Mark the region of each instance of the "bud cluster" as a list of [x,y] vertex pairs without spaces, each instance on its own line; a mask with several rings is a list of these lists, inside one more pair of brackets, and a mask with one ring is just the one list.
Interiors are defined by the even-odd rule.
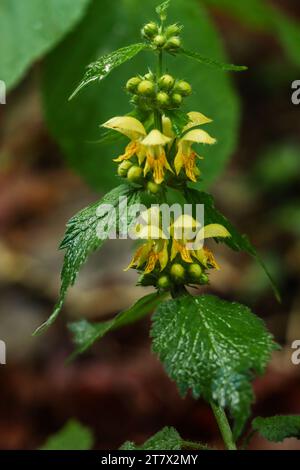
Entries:
[[126,86],[126,90],[133,95],[132,102],[137,106],[147,111],[154,110],[154,109],[167,110],[176,109],[182,104],[183,98],[188,97],[192,92],[192,88],[190,84],[183,80],[176,80],[171,74],[165,74],[157,79],[153,73],[149,72],[144,76],[138,76],[130,78],[127,82]]
[[180,33],[182,29],[181,25],[174,24],[170,25],[165,28],[159,27],[157,23],[153,22],[149,22],[141,29],[142,37],[148,41],[154,49],[164,50],[170,53],[176,53],[180,49],[181,45]]
[[[149,277],[156,276],[156,287],[160,290],[169,290],[173,287],[177,286],[192,285],[203,285],[208,284],[209,280],[208,276],[205,272],[205,267],[198,263],[184,263],[182,260],[178,261],[174,260],[176,261],[172,263],[165,270],[163,274],[153,272]],[[141,283],[147,284],[147,275],[143,275]]]

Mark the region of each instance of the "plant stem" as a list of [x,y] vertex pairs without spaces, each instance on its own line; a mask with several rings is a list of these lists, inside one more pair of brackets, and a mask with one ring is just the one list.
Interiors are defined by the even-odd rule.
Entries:
[[223,409],[214,403],[210,402],[212,409],[220,430],[222,436],[226,447],[229,450],[237,450],[233,437],[232,432],[225,413]]
[[[158,55],[157,78],[156,76],[156,80],[158,86],[158,81],[162,74],[163,64],[163,54],[162,50],[159,50]],[[162,132],[163,130],[162,119],[162,115],[158,109],[154,111],[155,127]]]
[[209,450],[207,445],[198,442],[194,442],[183,440],[182,441],[182,447],[184,448],[196,450]]

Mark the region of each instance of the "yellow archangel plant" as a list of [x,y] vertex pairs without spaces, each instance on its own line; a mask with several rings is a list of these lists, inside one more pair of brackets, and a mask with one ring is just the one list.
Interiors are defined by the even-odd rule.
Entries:
[[[70,324],[78,354],[84,351],[111,329],[131,323],[155,308],[151,331],[153,349],[165,366],[167,372],[176,383],[183,394],[191,389],[195,397],[202,396],[211,406],[227,449],[236,449],[236,442],[249,415],[253,394],[250,382],[254,372],[263,373],[271,353],[276,346],[263,324],[247,307],[200,292],[201,286],[208,284],[210,270],[219,268],[213,252],[205,245],[208,240],[224,243],[236,251],[243,250],[259,260],[258,254],[247,238],[241,235],[215,207],[212,197],[203,190],[202,183],[206,176],[200,161],[205,155],[205,145],[215,145],[217,140],[206,131],[212,120],[198,111],[186,112],[185,100],[193,94],[192,86],[186,80],[171,74],[164,60],[167,54],[174,56],[180,55],[198,62],[225,70],[243,71],[245,67],[223,64],[183,48],[180,35],[182,28],[179,24],[165,25],[170,0],[166,0],[156,8],[160,22],[151,21],[142,28],[143,42],[124,47],[103,57],[89,66],[83,79],[71,97],[91,82],[103,80],[112,70],[144,50],[152,51],[157,59],[157,69],[129,78],[126,85],[132,107],[127,115],[113,117],[104,123],[104,140],[108,137],[112,142],[121,136],[126,139],[125,148],[119,156],[114,155],[121,184],[103,197],[99,204],[92,204],[70,220],[61,248],[66,250],[62,275],[62,284],[59,299],[51,316],[37,331],[41,332],[54,322],[62,307],[68,288],[74,284],[78,271],[90,253],[101,247],[111,231],[122,236],[121,221],[124,215],[118,201],[125,198],[130,208],[139,204],[145,208],[139,216],[126,221],[126,228],[139,245],[128,267],[136,270],[139,274],[138,285],[154,287],[156,291],[143,297],[130,308],[104,324],[91,324],[85,320]],[[176,439],[178,449],[187,445],[174,430],[166,429],[162,431],[164,437],[162,449],[172,449]],[[163,206],[170,207],[175,199],[182,208],[188,203],[192,208],[191,212],[175,213],[165,220]],[[195,208],[198,204],[204,207],[204,221],[197,219]],[[166,447],[166,435],[172,434],[172,447]],[[232,430],[225,412],[229,413],[234,426]],[[190,447],[201,448],[200,444],[187,443]],[[99,207],[108,207],[107,211],[98,211]],[[104,233],[106,237],[98,237],[97,233]],[[215,158],[210,151],[210,159]]]

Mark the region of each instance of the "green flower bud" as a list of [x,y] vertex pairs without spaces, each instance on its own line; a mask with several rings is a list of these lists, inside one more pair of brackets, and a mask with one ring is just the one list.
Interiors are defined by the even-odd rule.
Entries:
[[156,35],[153,40],[153,44],[158,47],[159,47],[159,48],[164,46],[166,42],[166,37],[164,35],[158,34],[160,35]]
[[128,180],[131,182],[135,183],[139,183],[141,180],[143,171],[141,167],[134,165],[129,168],[127,175]]
[[156,100],[159,106],[161,107],[165,107],[169,105],[170,101],[169,95],[165,92],[161,91],[159,92],[158,92],[156,96]]
[[132,165],[132,163],[128,160],[124,160],[118,167],[118,171],[117,171],[119,176],[122,177],[126,177],[129,169]]
[[147,188],[149,192],[153,194],[157,194],[160,190],[160,185],[157,184],[151,181],[150,180],[147,184]]
[[203,284],[208,284],[209,282],[209,278],[207,274],[203,273],[200,277],[200,283]]
[[164,275],[160,277],[157,282],[157,287],[161,288],[162,289],[168,289],[170,287],[171,283],[169,277],[166,275]]
[[173,103],[176,106],[180,106],[183,100],[182,95],[178,93],[173,93],[171,96],[172,105]]
[[185,270],[183,266],[180,264],[176,263],[172,265],[170,272],[171,276],[174,280],[176,282],[181,282],[185,280]]
[[141,80],[139,77],[133,77],[129,79],[126,84],[126,90],[131,93],[135,93],[139,84],[140,84]]
[[152,72],[148,72],[148,73],[144,75],[144,79],[147,80],[153,81],[154,79],[154,74]]
[[142,29],[142,36],[149,39],[158,34],[158,25],[154,22],[149,22],[151,23],[147,23]]
[[172,24],[167,27],[164,32],[167,38],[169,38],[173,36],[178,36],[180,34],[182,27],[177,24]]
[[183,80],[181,80],[177,82],[174,87],[174,91],[177,92],[183,96],[188,96],[192,93],[192,89],[191,85],[187,82]]
[[167,40],[167,42],[165,46],[165,49],[172,51],[174,51],[180,48],[181,46],[181,42],[180,38],[176,36],[172,36],[171,38]]
[[138,86],[137,89],[138,94],[145,96],[151,96],[154,94],[155,90],[155,88],[154,83],[149,80],[142,80]]
[[195,263],[191,264],[190,264],[188,268],[188,273],[190,278],[195,281],[199,281],[202,273],[202,269],[200,265]]
[[171,75],[167,74],[161,76],[158,82],[159,88],[167,91],[173,88],[175,81],[175,80]]

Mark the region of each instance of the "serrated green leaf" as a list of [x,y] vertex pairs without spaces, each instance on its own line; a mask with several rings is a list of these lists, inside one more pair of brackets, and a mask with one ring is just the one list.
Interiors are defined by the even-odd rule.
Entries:
[[65,34],[73,28],[83,15],[90,0],[79,0],[76,2],[69,0],[28,0],[24,2],[17,0],[2,0],[0,14],[0,77],[6,84],[7,89],[10,89],[17,84],[31,64],[47,52],[61,40]]
[[[65,236],[60,245],[60,249],[66,250],[61,276],[61,286],[59,298],[53,312],[47,321],[36,330],[34,334],[40,334],[52,324],[56,319],[63,305],[68,288],[74,284],[79,270],[90,254],[101,247],[105,240],[98,237],[97,230],[107,234],[107,238],[112,230],[119,230],[119,221],[113,217],[113,211],[102,214],[97,212],[98,206],[107,204],[111,205],[117,210],[120,198],[127,197],[127,207],[140,202],[140,191],[124,184],[114,189],[103,197],[101,200],[89,206],[81,211],[68,222]],[[128,225],[132,224],[132,218],[128,212]]]
[[247,66],[240,66],[232,64],[226,64],[218,61],[214,59],[208,58],[203,56],[197,52],[191,51],[181,48],[180,53],[187,57],[196,61],[204,65],[216,68],[223,71],[233,71],[238,72],[247,70]]
[[[97,190],[110,190],[116,183],[116,164],[111,160],[124,152],[124,145],[104,146],[90,145],[100,139],[99,125],[112,117],[126,114],[131,109],[128,104],[128,96],[124,90],[125,82],[134,75],[146,73],[148,66],[155,71],[155,54],[147,52],[137,55],[133,61],[128,61],[99,86],[89,86],[72,101],[67,101],[70,92],[80,80],[86,64],[94,61],[98,56],[119,48],[126,44],[137,41],[141,25],[153,17],[153,3],[136,0],[119,0],[115,2],[108,0],[95,1],[91,5],[86,16],[77,29],[45,59],[43,73],[43,87],[44,107],[47,124],[53,136],[59,144],[70,165]],[[228,73],[220,74],[210,67],[203,67],[199,74],[199,64],[182,56],[168,56],[167,66],[170,73],[190,81],[195,92],[192,97],[186,100],[187,111],[200,111],[214,120],[210,125],[210,133],[218,139],[219,144],[205,148],[205,159],[201,164],[205,188],[220,174],[235,148],[239,115],[239,100]],[[226,61],[223,45],[208,14],[197,0],[176,0],[169,12],[169,20],[173,23],[179,21],[184,24],[186,33],[183,40],[188,49],[195,49],[221,61]]]
[[158,14],[162,21],[165,21],[167,17],[167,11],[170,5],[170,0],[166,0],[157,7],[156,8],[156,13]]
[[153,436],[148,439],[143,445],[139,446],[136,445],[132,442],[128,441],[123,444],[120,448],[120,450],[181,450],[181,445],[182,441],[180,436],[174,427],[165,427],[160,431]]
[[153,293],[148,295],[147,295],[137,301],[133,306],[119,314],[111,320],[99,323],[91,323],[85,320],[74,322],[69,324],[69,329],[73,334],[73,338],[76,348],[75,352],[72,354],[71,358],[82,353],[92,346],[95,342],[104,336],[108,332],[129,324],[134,323],[153,310],[163,301],[167,294],[161,294]]
[[284,440],[284,439],[293,437],[299,439],[300,439],[300,415],[291,415],[285,416],[279,415],[275,416],[266,418],[258,417],[253,420],[252,424],[253,430],[257,431],[266,439],[273,442],[279,442]]
[[74,420],[70,420],[59,432],[49,438],[45,444],[41,448],[41,450],[90,450],[93,446],[94,440],[92,432],[86,427]]
[[235,421],[235,436],[238,436],[248,416],[253,395],[249,385],[252,371],[261,374],[264,370],[272,352],[276,347],[271,335],[267,331],[262,320],[255,316],[248,307],[237,303],[231,303],[212,296],[204,296],[193,297],[189,295],[165,302],[160,305],[154,314],[151,335],[153,339],[153,349],[164,365],[169,376],[176,382],[181,393],[185,395],[190,388],[195,397],[203,396],[206,400],[217,402],[219,406],[228,408]]
[[90,83],[96,81],[96,80],[101,81],[109,75],[113,70],[121,65],[126,62],[130,60],[143,50],[147,48],[147,44],[143,43],[137,43],[124,47],[102,57],[88,66],[85,74],[83,79],[69,98],[70,100],[81,90]]
[[220,239],[220,241],[226,244],[232,249],[236,251],[243,251],[254,257],[264,270],[270,282],[275,295],[278,301],[281,301],[280,293],[275,283],[264,262],[259,255],[256,249],[252,244],[247,236],[239,233],[239,231],[229,222],[227,218],[220,213],[215,207],[214,199],[211,195],[205,192],[189,188],[186,191],[186,198],[189,203],[198,204],[204,204],[204,217],[206,225],[215,223],[220,224],[227,228],[232,237],[229,237]]

